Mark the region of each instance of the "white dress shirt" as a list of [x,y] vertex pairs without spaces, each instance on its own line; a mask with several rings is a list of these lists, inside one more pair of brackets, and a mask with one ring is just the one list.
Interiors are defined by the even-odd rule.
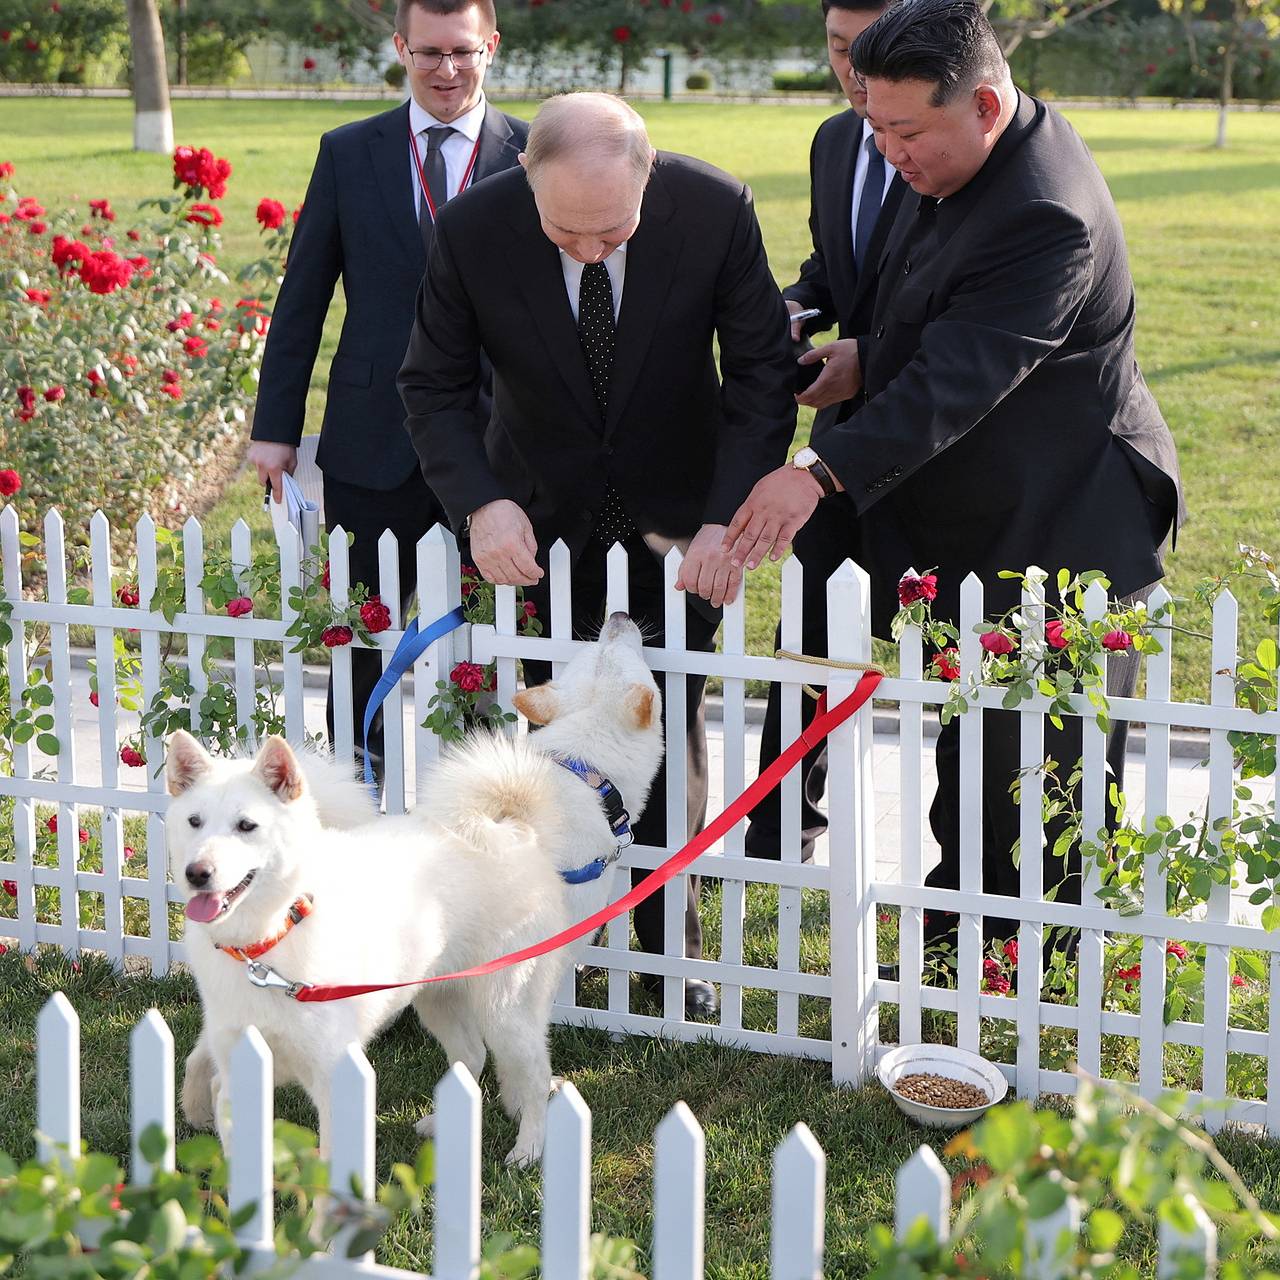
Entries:
[[[852,194],[851,217],[851,238],[856,244],[856,228],[860,202],[869,164],[869,158],[866,148],[866,140],[874,134],[869,122],[863,119],[855,166]],[[881,205],[896,174],[895,168],[885,159],[885,178],[881,196]]]
[[[619,317],[624,283],[627,243],[624,242],[603,260],[609,276],[612,290],[615,323]],[[565,284],[574,320],[578,320],[579,297],[584,264],[571,257],[563,250],[559,250]]]
[[417,144],[417,158],[410,147],[409,161],[412,190],[414,194],[415,215],[420,217],[422,196],[418,165],[419,161],[425,161],[427,146],[425,132],[431,128],[445,125],[457,131],[442,143],[441,150],[445,163],[448,199],[457,195],[482,129],[487,105],[483,93],[477,105],[452,122],[439,121],[410,97],[409,119]]

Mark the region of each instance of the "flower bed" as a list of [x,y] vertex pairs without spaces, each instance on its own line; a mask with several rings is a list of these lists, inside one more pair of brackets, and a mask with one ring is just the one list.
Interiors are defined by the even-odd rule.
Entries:
[[174,158],[175,196],[143,201],[134,217],[124,219],[103,199],[89,200],[88,210],[46,210],[38,197],[19,193],[13,164],[0,163],[0,420],[0,490],[16,505],[23,527],[35,534],[48,507],[105,511],[115,528],[124,531],[144,513],[172,527],[190,515],[194,495],[208,496],[210,469],[222,480],[227,454],[239,452],[288,235],[288,213],[276,200],[263,199],[256,214],[265,234],[263,257],[243,269],[234,283],[218,266],[220,207],[232,165],[206,150],[179,146]]

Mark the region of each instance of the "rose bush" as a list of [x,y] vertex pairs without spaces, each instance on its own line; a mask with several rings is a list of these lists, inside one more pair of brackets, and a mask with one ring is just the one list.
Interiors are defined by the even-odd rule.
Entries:
[[[87,216],[73,208],[47,212],[38,199],[18,193],[13,165],[0,165],[0,466],[21,477],[21,492],[10,481],[1,486],[15,502],[23,528],[36,533],[48,507],[105,512],[120,531],[146,513],[170,525],[185,517],[202,469],[242,436],[288,235],[282,218],[265,222],[264,257],[240,273],[248,287],[238,290],[218,266],[220,213],[214,201],[224,194],[233,166],[205,149],[179,147],[174,158],[176,196],[145,201],[128,220],[104,199],[93,199]],[[73,538],[86,536],[78,523],[68,526]],[[235,301],[219,294],[247,293]]]

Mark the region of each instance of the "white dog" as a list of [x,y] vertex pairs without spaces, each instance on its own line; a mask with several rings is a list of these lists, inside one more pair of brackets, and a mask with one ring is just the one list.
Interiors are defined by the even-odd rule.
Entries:
[[622,802],[638,816],[663,755],[659,694],[642,656],[639,630],[624,614],[613,615],[596,643],[569,663],[559,680],[515,695],[515,706],[542,729],[523,740],[478,735],[428,773],[414,814],[341,829],[323,826],[324,807],[337,822],[350,817],[349,805],[316,801],[294,751],[280,738],[269,738],[253,762],[214,761],[189,734],[178,732],[169,741],[166,769],[172,801],[167,817],[171,872],[187,899],[186,951],[201,994],[204,1021],[200,1042],[188,1062],[183,1091],[184,1113],[194,1126],[216,1125],[225,1145],[228,1137],[227,1091],[231,1053],[246,1027],[255,1024],[273,1051],[276,1080],[300,1082],[318,1107],[322,1152],[328,1152],[330,1074],[348,1043],[367,1043],[410,1002],[448,1055],[479,1077],[488,1051],[494,1056],[504,1108],[521,1123],[508,1163],[526,1164],[540,1157],[552,1079],[546,1035],[554,993],[575,956],[568,947],[482,978],[372,993],[326,1003],[297,1002],[284,988],[253,985],[246,956],[259,978],[316,985],[407,982],[472,966],[551,936],[609,902],[615,854],[629,839]]

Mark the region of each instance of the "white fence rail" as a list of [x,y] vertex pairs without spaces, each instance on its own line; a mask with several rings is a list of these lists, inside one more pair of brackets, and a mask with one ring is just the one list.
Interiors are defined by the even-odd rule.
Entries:
[[[995,1032],[1010,1049],[1002,1068],[1020,1096],[1074,1091],[1076,1077],[1043,1061],[1045,1032],[1071,1034],[1084,1070],[1104,1076],[1111,1061],[1131,1059],[1144,1097],[1161,1093],[1170,1045],[1198,1049],[1202,1084],[1191,1096],[1227,1102],[1210,1120],[1255,1122],[1280,1135],[1280,1001],[1271,998],[1251,1026],[1237,1025],[1229,970],[1233,948],[1264,953],[1272,992],[1280,989],[1280,934],[1230,920],[1230,893],[1217,890],[1200,918],[1169,918],[1155,859],[1148,865],[1142,914],[1122,917],[1086,892],[1084,906],[1043,899],[1038,858],[1022,859],[1020,899],[982,893],[977,772],[984,725],[976,714],[962,717],[963,848],[958,892],[925,886],[925,709],[945,701],[951,686],[925,677],[922,637],[910,627],[899,645],[898,670],[876,693],[899,706],[900,877],[879,878],[870,707],[860,712],[830,739],[830,828],[825,862],[800,860],[798,778],[783,782],[784,840],[777,862],[744,857],[741,825],[691,867],[719,888],[720,920],[702,960],[684,956],[679,923],[684,881],[668,886],[668,954],[634,951],[623,921],[583,958],[609,972],[606,994],[591,1008],[570,988],[561,993],[554,1015],[562,1022],[686,1040],[705,1037],[751,1049],[830,1061],[836,1082],[864,1081],[882,1052],[880,1005],[895,1005],[901,1042],[951,1036],[964,1048],[989,1047]],[[206,556],[198,522],[184,528],[186,602],[171,623],[148,607],[157,588],[157,531],[147,518],[135,530],[139,607],[123,607],[113,594],[110,527],[100,513],[91,524],[92,604],[68,604],[68,558],[61,518],[53,511],[45,523],[43,590],[26,590],[17,520],[11,508],[0,512],[0,549],[14,632],[7,649],[11,706],[18,709],[33,630],[46,628],[59,756],[43,760],[31,742],[15,746],[12,776],[0,777],[0,797],[11,797],[12,836],[0,840],[0,875],[16,892],[0,897],[0,932],[26,949],[48,943],[70,954],[94,947],[118,962],[137,957],[159,975],[183,957],[176,887],[166,883],[163,819],[167,798],[152,769],[121,771],[116,750],[131,720],[118,706],[112,675],[118,636],[137,630],[145,700],[160,687],[162,651],[176,638],[187,651],[196,717],[204,688],[199,662],[214,637],[229,638],[237,717],[250,730],[265,657],[278,663],[287,733],[301,738],[307,727],[301,656],[291,653],[289,590],[303,581],[299,546],[282,546],[278,607],[273,615],[233,618],[209,613],[200,588]],[[1146,697],[1113,699],[1111,716],[1145,722],[1146,824],[1169,808],[1171,726],[1209,731],[1209,820],[1232,814],[1234,774],[1230,731],[1277,735],[1280,715],[1236,708],[1231,678],[1238,660],[1236,603],[1225,593],[1215,607],[1211,699],[1204,705],[1171,701],[1172,630],[1162,653],[1147,660]],[[782,684],[784,738],[799,728],[803,683],[826,685],[833,702],[852,691],[855,673],[745,652],[745,600],[725,608],[721,653],[690,652],[674,643],[645,650],[670,706],[679,706],[688,672],[720,677],[724,687],[722,794],[734,798],[755,773],[745,749],[747,680]],[[421,726],[435,685],[462,656],[497,664],[499,701],[509,703],[521,658],[563,663],[576,649],[569,616],[569,552],[552,549],[549,635],[520,637],[514,588],[497,590],[497,625],[472,628],[435,643],[414,667],[412,723]],[[870,656],[868,578],[848,563],[828,583],[830,655],[855,662]],[[399,690],[386,709],[386,807],[399,811],[417,770],[436,757],[438,740],[422,727],[404,733]],[[430,619],[460,601],[459,556],[451,536],[437,528],[416,549],[421,613]],[[1170,940],[1205,945],[1203,1018],[1165,1022],[1165,947]],[[1023,970],[1016,997],[983,991],[980,952],[983,915],[1017,918]],[[1043,929],[1057,924],[1082,930],[1076,1003],[1045,1000],[1038,984]],[[959,985],[952,990],[923,982],[923,912],[959,912]],[[1104,945],[1122,934],[1141,939],[1143,975],[1139,1010],[1113,1007],[1104,996]],[[1084,717],[1086,829],[1101,826],[1106,784],[1102,739],[1086,699],[1076,696]],[[353,754],[350,648],[332,652],[338,757]],[[87,712],[73,678],[72,627],[90,628],[97,660],[98,707]],[[681,977],[713,980],[723,995],[718,1022],[686,1023],[679,998]],[[900,909],[898,981],[880,979],[875,966],[877,912],[891,906]],[[963,584],[961,680],[980,668],[974,629],[983,615],[981,583]],[[375,637],[386,661],[400,637],[394,538],[381,542],[381,596],[393,611],[393,628]],[[1020,704],[1024,764],[1042,761],[1045,698]],[[783,637],[798,638],[803,567],[793,559],[783,571]],[[633,1008],[630,972],[666,977],[662,1015]],[[1262,1062],[1267,1087],[1233,1094],[1229,1065],[1239,1054]],[[88,714],[96,724],[100,763],[94,777],[74,749],[76,719]],[[608,608],[627,607],[627,557],[618,547],[609,558]],[[683,813],[685,779],[678,727],[673,729],[668,812]],[[1038,779],[1030,778],[1022,810],[1022,847],[1039,847]],[[347,600],[348,576],[344,538],[331,542],[331,595]],[[655,868],[670,850],[637,844],[623,854],[625,867]],[[242,522],[231,533],[231,561],[242,568],[250,562],[251,535]],[[683,617],[673,550],[666,565],[669,621]],[[77,834],[82,813],[96,829],[100,861],[83,853]],[[977,701],[998,708],[1004,691],[986,687]],[[145,861],[126,855],[129,840],[145,845]],[[825,928],[830,952],[807,941]],[[147,740],[147,757],[159,762],[162,744]],[[1127,1047],[1103,1061],[1103,1044]]]
[[[439,1280],[472,1280],[481,1259],[480,1090],[464,1066],[456,1063],[435,1087],[434,1263],[431,1274]],[[587,1280],[591,1227],[591,1112],[573,1085],[565,1082],[550,1103],[542,1168],[541,1273],[543,1280]],[[648,1263],[652,1280],[701,1280],[704,1274],[704,1135],[696,1117],[678,1101],[654,1132],[653,1238]],[[273,1245],[272,1053],[255,1028],[249,1028],[232,1055],[228,1206],[234,1212],[252,1203],[258,1210],[237,1232],[240,1243],[270,1256]],[[770,1247],[772,1280],[818,1280],[823,1273],[826,1157],[807,1126],[798,1123],[774,1152]],[[79,1018],[64,994],[56,993],[37,1019],[37,1110],[43,1157],[79,1150]],[[329,1186],[348,1189],[354,1177],[371,1198],[375,1183],[375,1085],[372,1068],[354,1043],[334,1071],[332,1095],[348,1101],[334,1116]],[[131,1040],[133,1158],[127,1175],[133,1185],[148,1183],[152,1168],[138,1153],[142,1132],[157,1123],[171,1139],[166,1159],[172,1168],[174,1063],[172,1035],[154,1009],[136,1027]],[[901,1241],[923,1216],[941,1242],[950,1234],[951,1179],[930,1146],[922,1146],[897,1172],[894,1233]],[[1070,1197],[1054,1215],[1027,1224],[1038,1254],[1027,1280],[1068,1280],[1067,1247],[1081,1230],[1080,1208]],[[1217,1234],[1204,1209],[1187,1197],[1197,1231],[1185,1236],[1161,1223],[1159,1276],[1185,1275],[1189,1258],[1207,1264],[1201,1275],[1215,1274]],[[401,1278],[414,1274],[375,1264],[369,1255],[345,1258],[341,1235],[333,1252],[300,1262],[297,1275],[306,1276]]]

